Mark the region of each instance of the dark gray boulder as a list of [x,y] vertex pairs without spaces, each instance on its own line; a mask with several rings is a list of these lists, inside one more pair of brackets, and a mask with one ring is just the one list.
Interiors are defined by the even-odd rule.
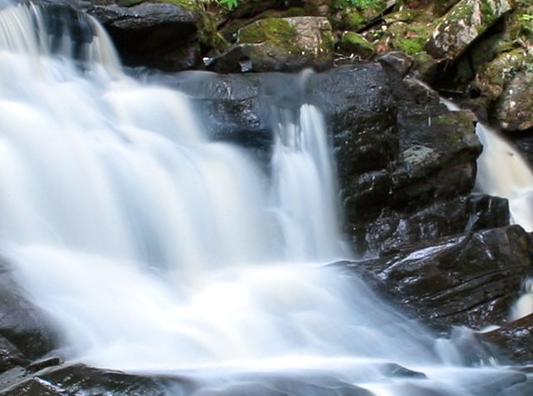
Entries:
[[[340,190],[339,198],[345,220],[345,231],[355,251],[362,256],[369,257],[393,251],[415,241],[424,241],[486,227],[507,225],[508,217],[506,202],[497,199],[498,205],[486,206],[487,212],[481,215],[479,205],[476,210],[470,195],[474,187],[476,174],[476,161],[482,149],[475,132],[475,116],[469,111],[449,111],[436,92],[405,76],[406,68],[396,69],[392,61],[351,64],[319,73],[307,71],[298,74],[264,73],[220,75],[208,73],[198,74],[184,73],[152,75],[147,79],[161,81],[184,91],[194,99],[212,136],[216,139],[236,142],[254,150],[267,169],[276,121],[273,110],[282,108],[297,113],[302,104],[309,103],[321,109],[335,156]],[[486,220],[473,221],[475,215]]]
[[192,394],[196,387],[193,380],[180,377],[141,375],[126,374],[122,372],[95,368],[81,364],[61,364],[46,368],[34,373],[18,370],[13,370],[0,376],[0,387],[4,384],[3,388],[0,392],[0,396],[35,396],[102,395],[127,396],[171,396]]
[[13,280],[8,267],[0,262],[0,345],[3,352],[2,360],[8,364],[4,368],[24,363],[25,361],[39,358],[54,350],[57,345],[56,332],[52,322],[32,303],[26,298],[24,293]]
[[351,263],[342,264],[364,277],[373,288],[413,315],[431,326],[441,329],[463,325],[478,329],[491,325],[501,325],[506,323],[512,303],[516,300],[522,280],[533,273],[533,237],[518,226],[510,226],[464,234],[410,247],[391,255],[380,258]]
[[529,315],[515,321],[505,324],[498,328],[489,332],[478,335],[479,339],[497,347],[500,352],[517,364],[533,364],[533,350],[531,347],[531,337],[533,337],[533,315]]
[[[342,204],[346,220],[346,230],[356,251],[363,255],[381,254],[393,246],[463,232],[468,224],[467,199],[463,197],[473,190],[476,174],[476,160],[482,150],[474,130],[475,118],[471,112],[451,112],[441,102],[437,93],[413,80],[405,77],[387,63],[368,63],[362,65],[340,68],[318,75],[309,82],[309,97],[322,107],[331,134],[337,162]],[[439,216],[443,221],[436,221]]]
[[115,4],[94,5],[86,11],[93,16],[105,27],[116,47],[124,64],[128,66],[146,66],[168,71],[182,70],[190,68],[200,63],[200,47],[198,36],[201,20],[201,14],[192,7],[187,7],[174,3],[143,2],[129,7],[125,7]]

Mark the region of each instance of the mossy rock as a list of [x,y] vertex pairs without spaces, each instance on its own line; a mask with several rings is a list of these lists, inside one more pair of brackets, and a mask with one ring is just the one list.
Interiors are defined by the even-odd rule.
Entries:
[[375,18],[375,16],[368,17],[360,10],[352,8],[347,8],[343,10],[332,15],[331,18],[332,23],[335,29],[340,30],[345,30],[352,31],[356,32],[362,29],[369,24],[371,20]]
[[414,55],[423,52],[427,41],[432,31],[432,24],[425,22],[413,21],[409,23],[397,20],[393,22],[381,25],[381,29],[374,30],[365,35],[372,44],[382,52],[391,51],[400,51],[410,55]]
[[374,54],[375,50],[374,46],[369,42],[362,35],[352,32],[344,32],[338,44],[338,51],[345,54],[354,55],[361,59],[368,59]]
[[524,131],[533,128],[533,97],[531,94],[531,86],[533,86],[533,70],[527,68],[517,73],[505,87],[494,107],[496,120],[501,128],[507,131]]
[[533,5],[527,7],[519,7],[515,12],[511,14],[507,21],[507,29],[510,42],[511,41],[522,41],[529,42],[533,41]]
[[475,85],[481,92],[485,96],[492,100],[496,100],[502,93],[504,88],[518,73],[527,68],[533,63],[533,56],[529,55],[524,49],[519,48],[512,51],[502,53],[492,61],[481,66],[478,71],[476,78]]
[[[306,67],[310,67],[319,70],[323,70],[330,67],[333,62],[333,36],[331,26],[328,20],[323,17],[292,17],[288,18],[266,18],[255,22],[239,30],[236,45],[220,58],[215,61],[214,70],[222,72],[255,71],[290,71],[299,70]],[[240,70],[236,63],[241,65]]]
[[[364,0],[358,1],[354,0],[348,1],[345,0],[342,7],[331,6],[332,10],[330,17],[331,22],[336,30],[359,31],[371,24],[373,22],[382,17],[387,7],[387,1],[376,0],[370,1]],[[369,6],[362,6],[368,2]]]
[[[198,40],[203,47],[212,51],[212,53],[219,54],[226,50],[230,44],[218,31],[218,27],[220,15],[216,13],[208,12],[202,0],[155,0],[155,2],[173,4],[190,10],[199,14],[200,18],[198,26]],[[124,1],[140,1],[138,0],[121,0]],[[146,0],[141,0],[142,2]]]
[[470,44],[496,23],[496,21],[506,13],[511,10],[511,6],[507,0],[461,0],[439,22],[426,46],[427,52],[436,58],[449,59],[456,58],[462,54]]

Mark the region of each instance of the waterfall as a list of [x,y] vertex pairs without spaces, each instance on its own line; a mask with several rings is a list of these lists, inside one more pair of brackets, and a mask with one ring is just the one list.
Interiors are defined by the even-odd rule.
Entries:
[[[511,214],[510,222],[519,224],[528,231],[533,231],[533,174],[530,167],[517,149],[492,129],[479,122],[476,127],[476,132],[483,146],[483,151],[478,160],[478,172],[476,182],[477,188],[487,194],[507,198],[509,202],[509,207]],[[498,172],[494,171],[494,166],[498,166]]]
[[[476,132],[483,146],[483,150],[477,162],[478,170],[476,181],[476,188],[487,194],[509,199],[510,223],[521,225],[527,232],[533,231],[533,173],[530,166],[519,151],[496,131],[482,123],[477,123]],[[510,319],[515,320],[533,313],[533,278],[529,277],[524,279],[520,296],[510,309]]]
[[[0,12],[0,245],[2,257],[14,267],[15,277],[33,302],[52,318],[60,335],[65,359],[113,369],[188,374],[198,377],[229,378],[240,373],[297,372],[321,372],[381,395],[440,394],[466,396],[502,368],[460,368],[455,347],[438,342],[421,326],[399,315],[373,295],[362,282],[325,264],[346,255],[339,226],[334,173],[322,118],[318,109],[306,104],[295,110],[276,109],[280,116],[268,175],[249,152],[234,144],[211,141],[186,94],[159,86],[145,85],[123,75],[103,30],[90,18],[83,19],[84,35],[81,41],[71,40],[69,20],[51,30],[46,9],[30,4],[4,7]],[[424,372],[426,377],[391,375],[399,365]],[[323,394],[335,392],[325,381]]]

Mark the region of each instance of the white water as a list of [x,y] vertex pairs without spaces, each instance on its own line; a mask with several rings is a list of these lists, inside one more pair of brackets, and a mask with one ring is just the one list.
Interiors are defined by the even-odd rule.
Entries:
[[[346,255],[338,228],[334,178],[321,115],[313,106],[303,105],[294,117],[281,109],[272,163],[272,178],[264,174],[247,152],[233,145],[209,141],[185,95],[157,86],[143,86],[121,74],[114,55],[99,27],[93,27],[99,35],[87,49],[83,68],[70,60],[72,43],[66,37],[59,53],[50,54],[46,30],[39,10],[18,6],[0,10],[0,235],[2,254],[15,268],[17,279],[33,301],[52,317],[62,335],[66,358],[102,367],[136,371],[187,372],[197,376],[229,376],[244,372],[326,370],[346,382],[358,384],[380,395],[411,395],[413,391],[466,395],[498,370],[461,368],[462,356],[449,341],[436,341],[425,329],[393,312],[368,291],[361,282],[322,265]],[[430,379],[389,378],[381,364],[390,362],[423,371]],[[36,23],[38,35],[31,34]]]
[[533,174],[526,160],[522,157],[521,153],[495,131],[479,122],[476,127],[476,132],[483,146],[483,151],[478,160],[478,172],[476,182],[477,188],[487,194],[507,198],[509,202],[509,207],[511,214],[510,223],[519,224],[528,231],[533,231]]
[[[521,153],[509,142],[492,129],[479,122],[476,127],[476,132],[483,146],[483,151],[478,160],[478,170],[475,187],[487,194],[502,197],[508,199],[510,214],[510,223],[520,225],[528,232],[533,231],[533,172]],[[533,313],[533,295],[532,278],[525,278],[520,296],[511,308],[509,318],[515,320]]]

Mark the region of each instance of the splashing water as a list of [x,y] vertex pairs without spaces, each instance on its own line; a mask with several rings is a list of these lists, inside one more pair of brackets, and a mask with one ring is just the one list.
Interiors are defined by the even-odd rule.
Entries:
[[[5,7],[0,12],[0,237],[3,255],[14,267],[17,279],[35,303],[53,318],[61,334],[68,359],[102,367],[136,371],[188,372],[201,377],[237,377],[246,373],[282,372],[295,374],[318,370],[381,395],[437,394],[460,395],[476,394],[478,386],[504,369],[455,367],[454,346],[439,344],[423,328],[403,318],[381,303],[361,282],[322,265],[345,256],[338,225],[333,170],[320,112],[308,104],[289,114],[280,108],[269,179],[247,151],[234,145],[211,141],[197,120],[193,109],[184,94],[156,86],[144,86],[122,75],[116,57],[100,27],[90,18],[82,19],[91,39],[71,40],[67,21],[60,31],[50,31],[44,9],[31,5]],[[390,365],[400,364],[426,373],[423,379],[390,375]],[[336,394],[319,376],[314,382],[322,382],[322,394]]]

